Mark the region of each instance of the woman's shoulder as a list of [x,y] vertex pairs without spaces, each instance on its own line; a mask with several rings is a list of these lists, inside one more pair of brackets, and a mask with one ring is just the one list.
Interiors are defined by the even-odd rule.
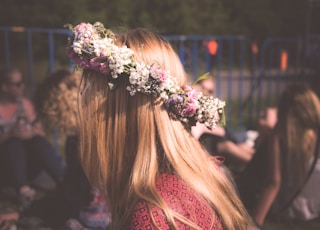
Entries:
[[[130,216],[129,227],[129,229],[142,229],[140,230],[149,229],[170,229],[170,227],[168,223],[162,210],[158,207],[149,203],[146,201],[142,199],[140,199],[135,206],[134,210],[133,211]],[[154,223],[154,221],[157,225],[156,227]],[[151,215],[152,212],[152,217]]]
[[[175,211],[181,215],[194,222],[202,228],[213,229],[220,229],[221,225],[219,220],[216,214],[207,201],[199,195],[181,179],[177,175],[167,174],[161,174],[156,181],[156,188],[159,194],[170,209]],[[131,217],[131,229],[146,229],[143,227],[150,227],[150,229],[154,229],[153,218],[159,229],[170,229],[170,227],[164,213],[161,208],[144,200],[139,200],[136,205]],[[179,228],[184,229],[188,226],[176,219],[176,223]],[[213,226],[216,227],[209,228]]]
[[177,175],[167,174],[161,174],[159,178],[156,183],[157,190],[169,207],[181,214],[185,216],[192,216],[199,221],[204,221],[213,217],[215,213],[209,203],[190,186]]

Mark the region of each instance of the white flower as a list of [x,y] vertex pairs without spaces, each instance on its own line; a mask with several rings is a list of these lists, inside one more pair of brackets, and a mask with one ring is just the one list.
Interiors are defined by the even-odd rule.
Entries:
[[[100,62],[95,65],[89,65],[83,68],[90,68],[103,74],[107,74],[111,73],[112,78],[116,79],[120,76],[126,75],[129,79],[129,84],[126,88],[132,96],[138,92],[162,98],[165,104],[169,101],[169,105],[165,107],[169,109],[169,115],[186,123],[196,120],[211,128],[216,126],[217,122],[225,104],[216,98],[203,96],[202,94],[190,96],[190,91],[180,87],[176,78],[172,77],[168,71],[162,69],[156,64],[149,66],[144,63],[140,63],[134,62],[134,52],[126,46],[120,47],[114,44],[114,34],[110,31],[105,29],[101,23],[96,23],[92,25],[88,23],[81,23],[72,29],[74,36],[69,39],[69,45],[72,49],[74,53],[69,53],[70,57],[75,58],[76,64],[84,64],[81,62],[86,62],[91,63],[97,59]],[[181,108],[189,108],[192,107],[196,109],[195,113],[191,119],[181,112]],[[175,101],[171,100],[176,93],[183,98],[187,98],[187,100]],[[106,71],[105,67],[101,68],[101,64],[103,66],[107,65],[111,71]],[[96,57],[103,57],[106,63],[101,63],[101,59]],[[170,106],[176,107],[173,110]]]

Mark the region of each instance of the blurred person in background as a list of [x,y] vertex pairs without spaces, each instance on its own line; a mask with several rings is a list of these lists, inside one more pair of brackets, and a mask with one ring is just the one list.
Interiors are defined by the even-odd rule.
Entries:
[[64,154],[66,161],[66,166],[64,179],[54,191],[46,195],[41,199],[36,201],[23,213],[23,217],[36,217],[40,218],[42,222],[42,226],[58,229],[66,227],[76,230],[85,228],[102,230],[107,229],[111,220],[111,216],[104,199],[100,192],[92,187],[83,171],[80,159],[79,127],[77,118],[78,114],[78,92],[80,84],[80,73],[66,68],[61,68],[56,70],[46,77],[37,88],[34,101],[35,109],[39,119],[43,124],[45,131],[52,132],[57,128],[62,136],[61,139],[65,139],[64,146]]
[[241,198],[258,226],[262,226],[268,216],[277,220],[310,220],[319,218],[320,210],[320,195],[319,190],[320,172],[319,149],[320,109],[320,103],[316,94],[306,85],[301,84],[288,86],[282,93],[279,99],[277,108],[268,108],[260,119],[261,138],[257,144],[257,152],[255,156],[239,179],[238,183]]
[[25,87],[21,72],[15,68],[5,68],[0,73],[0,164],[0,185],[13,185],[16,189],[19,199],[21,209],[23,209],[31,203],[35,198],[36,193],[35,189],[31,187],[30,183],[41,171],[45,170],[54,180],[57,184],[61,182],[64,175],[64,171],[61,160],[45,137],[43,132],[41,123],[36,121],[36,114],[32,102],[24,96],[24,91]]
[[[225,157],[226,161],[226,164],[230,163],[237,168],[242,169],[252,158],[255,152],[253,147],[255,136],[252,141],[249,138],[245,137],[247,139],[237,143],[230,139],[228,136],[227,130],[223,127],[219,126],[214,129],[209,129],[202,124],[197,123],[197,125],[192,127],[192,133],[195,138],[199,139],[201,143],[203,143],[206,148],[211,155],[219,155]],[[205,95],[210,96],[215,96],[215,81],[213,75],[209,75],[202,79],[197,81],[194,87],[200,91]]]

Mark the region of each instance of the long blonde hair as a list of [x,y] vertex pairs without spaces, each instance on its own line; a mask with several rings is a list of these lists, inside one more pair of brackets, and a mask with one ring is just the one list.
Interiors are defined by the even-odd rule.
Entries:
[[[306,177],[308,170],[309,170],[310,160],[314,155],[317,136],[316,133],[320,126],[320,103],[317,95],[308,87],[302,84],[298,85],[291,85],[283,92],[279,100],[278,107],[278,120],[276,128],[276,132],[279,139],[279,143],[281,154],[283,190],[280,194],[294,191],[295,192],[298,186],[299,188]],[[283,196],[289,196],[287,194]]]
[[[112,213],[112,229],[122,229],[134,207],[138,199],[143,199],[161,208],[164,212],[171,226],[176,230],[175,218],[197,229],[196,224],[187,220],[169,208],[156,190],[155,183],[157,176],[161,173],[175,173],[200,195],[205,198],[216,212],[226,229],[248,229],[251,223],[249,216],[235,193],[231,184],[215,164],[208,160],[208,155],[197,140],[193,138],[189,131],[185,128],[181,122],[170,118],[161,101],[150,96],[139,94],[132,96],[125,90],[129,80],[124,77],[113,90],[109,89],[105,77],[96,72],[89,70],[84,70],[80,100],[81,148],[81,156],[84,169],[91,182],[104,192]],[[186,76],[180,61],[170,44],[160,36],[144,29],[137,29],[117,36],[119,45],[126,45],[135,52],[135,61],[142,61],[147,64],[157,63],[162,69],[170,70],[171,76],[177,76],[180,83],[185,84]]]

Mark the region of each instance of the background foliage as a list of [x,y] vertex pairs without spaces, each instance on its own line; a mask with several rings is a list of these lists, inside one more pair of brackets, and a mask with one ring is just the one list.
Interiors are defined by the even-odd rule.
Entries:
[[260,41],[266,37],[293,36],[303,36],[307,32],[312,34],[319,33],[320,29],[316,22],[320,20],[320,1],[316,0],[198,0],[97,0],[61,0],[57,1],[47,0],[1,0],[0,15],[0,26],[16,26],[62,28],[65,23],[77,24],[81,21],[100,21],[111,27],[146,27],[166,35],[181,34],[211,34],[242,34]]

